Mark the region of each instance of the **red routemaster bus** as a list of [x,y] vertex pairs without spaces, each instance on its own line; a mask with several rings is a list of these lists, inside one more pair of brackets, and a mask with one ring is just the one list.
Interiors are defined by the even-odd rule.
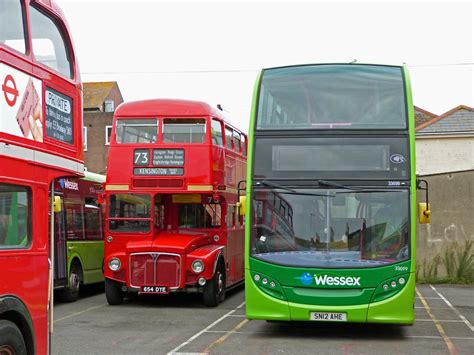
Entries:
[[115,112],[106,177],[107,221],[105,230],[104,267],[106,297],[110,305],[120,304],[127,292],[137,292],[141,294],[164,294],[172,292],[202,292],[205,305],[215,306],[225,298],[225,290],[242,282],[244,277],[244,232],[243,219],[237,212],[237,183],[244,178],[246,169],[247,141],[246,135],[227,122],[219,110],[201,102],[162,99],[126,103],[119,106]]
[[45,354],[48,350],[48,304],[53,286],[50,266],[55,254],[50,255],[49,238],[49,211],[53,213],[54,190],[53,179],[66,176],[83,176],[82,123],[82,91],[78,68],[68,28],[61,11],[52,0],[1,0],[0,5],[0,354]]

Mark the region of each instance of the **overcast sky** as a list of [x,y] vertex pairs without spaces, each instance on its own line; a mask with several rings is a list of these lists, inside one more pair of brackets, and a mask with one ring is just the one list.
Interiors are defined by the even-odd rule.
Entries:
[[460,104],[474,106],[474,6],[471,1],[421,2],[400,1],[396,2],[328,2],[306,1],[300,2],[242,1],[238,2],[222,1],[215,2],[187,1],[122,1],[56,0],[66,14],[75,44],[83,81],[117,81],[126,101],[150,98],[187,98],[222,104],[238,126],[247,131],[254,82],[259,69],[279,65],[332,62],[348,62],[354,59],[367,63],[408,64],[410,71],[415,105],[437,114],[441,114]]

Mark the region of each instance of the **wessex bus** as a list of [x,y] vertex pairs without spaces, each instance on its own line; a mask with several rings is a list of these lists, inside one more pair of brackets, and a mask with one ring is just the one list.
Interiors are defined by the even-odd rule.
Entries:
[[48,215],[53,201],[53,179],[69,176],[83,176],[82,117],[82,92],[80,78],[72,43],[64,16],[52,0],[1,0],[0,5],[0,328],[0,354],[46,354],[48,350],[48,301],[52,293],[52,274],[49,260],[50,256]]
[[[262,71],[256,82],[249,134],[249,158],[246,185],[246,218],[245,273],[246,311],[248,319],[359,322],[410,324],[414,323],[415,253],[415,198],[416,194],[414,134],[414,115],[408,73],[406,67],[350,64],[327,64],[294,66],[266,69]],[[429,217],[428,205],[420,205],[423,216]],[[280,228],[274,228],[275,218],[279,221]]]
[[103,219],[102,206],[98,203],[99,197],[103,193],[102,186],[105,181],[105,176],[85,171],[85,178],[63,178],[55,180],[55,196],[60,197],[55,202],[61,206],[60,211],[54,214],[55,232],[55,273],[54,286],[59,292],[59,296],[63,301],[72,302],[77,300],[81,286],[96,283],[103,282]]
[[108,163],[106,185],[107,220],[105,238],[105,288],[107,300],[111,305],[120,304],[127,292],[137,292],[141,294],[163,294],[177,292],[198,292],[203,294],[204,303],[209,306],[215,306],[224,299],[226,289],[242,282],[244,278],[244,233],[243,218],[237,212],[237,182],[244,178],[246,169],[246,135],[227,122],[220,111],[202,102],[163,99],[132,102],[120,105],[115,111]]

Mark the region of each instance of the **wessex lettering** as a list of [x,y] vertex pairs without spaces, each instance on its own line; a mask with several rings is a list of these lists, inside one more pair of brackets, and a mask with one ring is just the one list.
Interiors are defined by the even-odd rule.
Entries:
[[322,276],[314,275],[314,280],[315,278],[316,285],[323,285],[336,286],[338,285],[343,286],[347,285],[348,286],[360,286],[360,277],[333,277],[326,275]]

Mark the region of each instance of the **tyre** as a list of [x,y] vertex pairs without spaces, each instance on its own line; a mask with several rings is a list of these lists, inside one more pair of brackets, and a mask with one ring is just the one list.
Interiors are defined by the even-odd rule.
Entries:
[[205,305],[209,307],[216,307],[220,302],[224,301],[225,297],[225,276],[224,269],[221,263],[215,273],[213,278],[208,282],[204,285],[203,294],[203,300]]
[[4,355],[26,355],[27,351],[24,339],[22,334],[18,327],[12,322],[7,320],[0,320],[0,354]]
[[107,301],[109,305],[117,305],[122,304],[123,300],[125,296],[125,292],[123,292],[121,288],[121,284],[113,280],[111,280],[107,278],[105,278],[105,293]]
[[82,283],[82,268],[78,263],[74,262],[71,266],[68,283],[68,286],[60,292],[60,299],[65,302],[74,302],[79,298],[80,287]]

